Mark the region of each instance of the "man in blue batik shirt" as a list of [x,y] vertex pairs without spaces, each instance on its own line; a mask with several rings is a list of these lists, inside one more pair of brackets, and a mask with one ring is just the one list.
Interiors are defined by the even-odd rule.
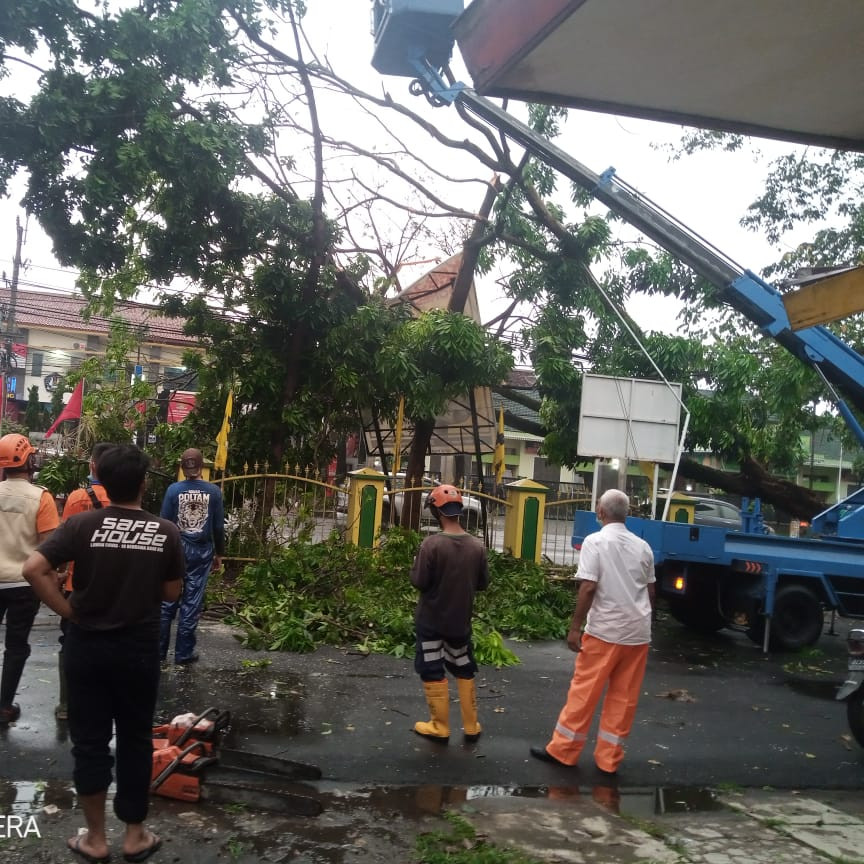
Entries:
[[163,602],[161,613],[161,658],[166,661],[170,643],[172,623],[176,615],[178,619],[174,658],[177,665],[185,665],[197,662],[199,657],[195,651],[197,626],[203,607],[206,587],[210,571],[221,569],[225,542],[223,497],[219,487],[201,479],[203,467],[203,456],[200,450],[192,448],[183,452],[181,459],[181,467],[186,479],[172,484],[167,488],[163,501],[160,515],[174,522],[180,530],[186,565],[186,574],[181,596],[177,602]]

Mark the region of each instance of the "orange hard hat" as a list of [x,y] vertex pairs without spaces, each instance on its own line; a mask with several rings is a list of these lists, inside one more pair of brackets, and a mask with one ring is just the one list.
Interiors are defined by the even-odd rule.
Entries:
[[430,492],[427,499],[427,506],[432,507],[436,507],[442,513],[447,516],[455,516],[461,514],[463,507],[463,499],[461,494],[455,486],[448,484],[442,484],[433,488]]
[[0,468],[16,468],[25,466],[30,455],[36,452],[36,448],[34,448],[26,436],[12,432],[0,438]]

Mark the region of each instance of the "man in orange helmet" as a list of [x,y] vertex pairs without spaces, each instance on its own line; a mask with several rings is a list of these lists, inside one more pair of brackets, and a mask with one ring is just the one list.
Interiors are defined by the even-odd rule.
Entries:
[[[67,521],[71,516],[94,509],[101,509],[110,505],[108,494],[98,477],[98,462],[101,456],[115,445],[107,442],[99,442],[94,445],[90,455],[87,485],[72,491],[66,500],[62,514],[62,521]],[[67,697],[67,686],[65,670],[65,657],[63,649],[66,634],[68,630],[68,621],[61,618],[60,650],[58,656],[59,701],[55,709],[55,718],[62,721],[68,720]],[[74,564],[70,562],[63,590],[67,596],[73,591]]]
[[5,618],[5,649],[0,686],[0,727],[18,720],[21,712],[14,700],[27,659],[30,654],[29,635],[39,607],[39,599],[21,573],[24,562],[37,545],[48,537],[59,524],[57,509],[52,496],[47,490],[32,483],[35,449],[25,435],[8,434],[0,438],[0,465],[5,479],[0,482],[0,623]]
[[431,490],[425,503],[438,521],[442,532],[428,537],[421,544],[411,570],[411,583],[421,591],[415,614],[416,639],[415,669],[422,679],[431,720],[416,723],[413,731],[422,736],[445,744],[449,739],[449,690],[444,669],[450,670],[457,682],[465,741],[474,742],[480,737],[481,729],[477,715],[475,676],[477,669],[471,642],[471,622],[475,592],[486,588],[488,583],[488,564],[484,543],[463,529],[460,520],[463,510],[462,494],[453,485],[442,484]]

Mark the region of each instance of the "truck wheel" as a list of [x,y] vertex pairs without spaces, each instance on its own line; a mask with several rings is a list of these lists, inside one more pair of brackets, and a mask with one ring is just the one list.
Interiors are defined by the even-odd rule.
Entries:
[[[774,614],[771,623],[770,647],[774,649],[792,651],[814,644],[821,634],[824,622],[823,609],[819,598],[809,589],[802,585],[791,584],[782,586],[776,591]],[[747,635],[755,642],[761,645],[763,641],[765,622],[761,615],[747,631]]]
[[864,747],[864,688],[860,688],[847,699],[847,718],[850,731],[857,742],[861,747]]
[[669,598],[668,603],[670,614],[680,623],[694,630],[704,633],[714,633],[726,626],[726,621],[707,598]]

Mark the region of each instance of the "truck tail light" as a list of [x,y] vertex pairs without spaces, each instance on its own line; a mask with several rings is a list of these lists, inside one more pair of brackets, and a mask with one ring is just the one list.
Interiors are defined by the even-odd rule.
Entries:
[[847,651],[850,656],[864,656],[864,629],[854,628],[849,633],[847,640]]

